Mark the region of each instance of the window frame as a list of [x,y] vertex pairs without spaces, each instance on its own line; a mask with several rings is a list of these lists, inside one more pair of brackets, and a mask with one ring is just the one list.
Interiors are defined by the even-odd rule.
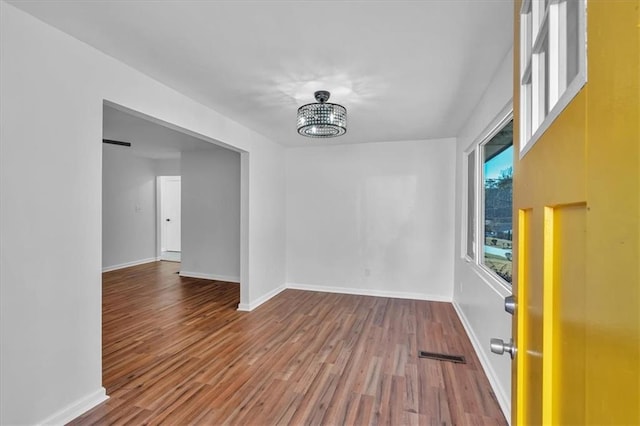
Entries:
[[[519,127],[520,147],[519,158],[523,158],[587,82],[586,26],[587,0],[523,0],[520,12],[520,70],[519,81],[520,103],[520,120]],[[562,20],[566,20],[566,1],[574,1],[578,3],[578,41],[577,72],[570,83],[559,76],[566,75],[567,62],[563,62],[566,57],[568,45],[566,27],[562,25]],[[550,106],[540,121],[540,110],[548,99]],[[544,47],[548,47],[542,65],[540,55],[544,52]],[[535,96],[536,90],[544,92],[543,96]],[[545,72],[540,72],[540,68],[544,68]],[[544,89],[548,86],[548,92]]]
[[[510,100],[473,142],[463,152],[464,177],[463,184],[464,194],[462,230],[461,258],[472,266],[473,270],[496,291],[500,294],[512,292],[512,284],[507,282],[484,264],[483,248],[479,245],[484,243],[484,162],[481,149],[514,118],[512,100]],[[469,172],[468,163],[469,155],[475,151],[474,160],[475,165],[473,186],[474,190],[474,200],[473,204],[475,224],[474,231],[474,255],[472,259],[467,253],[467,249],[469,222]]]
[[[477,195],[477,148],[475,141],[468,149],[463,152],[464,190],[465,197],[463,207],[463,222],[461,235],[462,237],[461,252],[461,256],[466,262],[471,263],[475,262],[477,255],[477,226],[478,228],[477,211],[478,198]],[[473,211],[473,223],[474,221],[472,250],[474,251],[470,257],[468,250],[469,246],[469,207],[471,204]],[[472,153],[474,155],[473,162],[474,166],[473,175],[473,200],[469,199],[471,195],[469,189],[470,178],[469,173],[469,158]]]

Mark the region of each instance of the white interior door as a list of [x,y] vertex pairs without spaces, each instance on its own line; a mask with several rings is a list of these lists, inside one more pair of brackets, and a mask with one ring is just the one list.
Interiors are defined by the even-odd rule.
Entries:
[[161,216],[162,226],[161,247],[162,251],[170,251],[181,252],[181,176],[166,176],[161,181]]

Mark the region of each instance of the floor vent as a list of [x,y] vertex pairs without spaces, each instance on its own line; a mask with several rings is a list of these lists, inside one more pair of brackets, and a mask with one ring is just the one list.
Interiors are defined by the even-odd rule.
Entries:
[[443,361],[466,364],[466,360],[465,360],[464,356],[458,355],[454,355],[438,353],[423,351],[418,351],[418,358],[424,358],[433,359]]

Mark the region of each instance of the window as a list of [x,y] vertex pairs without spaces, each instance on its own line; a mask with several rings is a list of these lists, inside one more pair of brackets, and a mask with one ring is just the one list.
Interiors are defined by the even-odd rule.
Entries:
[[520,23],[520,68],[521,72],[520,91],[520,106],[521,118],[520,123],[521,155],[524,155],[580,90],[586,81],[586,0],[524,0],[522,4]]
[[483,192],[482,197],[484,222],[482,244],[482,264],[509,284],[512,282],[512,248],[513,226],[512,217],[513,137],[513,120],[511,120],[485,143],[481,145],[483,166]]
[[463,247],[461,255],[476,266],[477,270],[491,281],[508,286],[512,283],[513,239],[513,157],[514,153],[513,140],[513,115],[510,103],[497,119],[469,149],[465,155],[466,215],[463,227]]

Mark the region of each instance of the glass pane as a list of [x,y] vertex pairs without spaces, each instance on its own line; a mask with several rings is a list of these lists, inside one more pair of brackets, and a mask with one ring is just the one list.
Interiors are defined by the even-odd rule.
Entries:
[[468,181],[467,190],[467,244],[466,253],[470,258],[475,259],[475,181],[475,151],[473,151],[467,155],[467,177]]
[[527,65],[530,60],[532,49],[533,40],[532,35],[532,16],[531,12],[521,16],[521,59],[521,72],[523,72]]
[[567,28],[566,65],[567,74],[566,77],[567,86],[569,86],[577,74],[579,66],[579,24],[580,4],[579,0],[567,0],[566,5]]
[[532,30],[534,41],[540,29],[542,22],[544,14],[545,8],[545,3],[540,0],[532,0]]
[[513,145],[513,121],[510,121],[505,127],[483,146],[484,206],[484,230],[483,263],[509,284],[512,282],[512,237],[513,233],[512,210]]
[[525,128],[527,140],[531,137],[533,133],[532,126],[533,117],[532,116],[532,87],[531,83],[526,85],[526,93],[525,91],[526,97],[526,130]]
[[549,45],[548,41],[549,37],[545,35],[538,53],[534,53],[534,65],[532,83],[533,109],[533,123],[532,132],[534,133],[544,120],[549,110],[548,97],[550,89],[549,84],[549,70],[548,51]]
[[550,83],[551,75],[550,71],[549,48],[549,37],[547,36],[544,42],[543,50],[540,55],[543,56],[544,68],[544,110],[543,119],[547,116],[550,110]]

